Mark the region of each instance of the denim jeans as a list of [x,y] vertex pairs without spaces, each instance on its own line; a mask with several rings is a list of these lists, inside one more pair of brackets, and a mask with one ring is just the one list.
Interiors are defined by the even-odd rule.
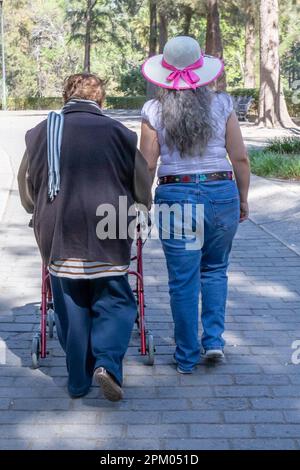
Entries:
[[239,195],[235,181],[226,180],[201,183],[178,183],[161,185],[156,188],[155,203],[171,205],[177,203],[182,209],[185,204],[189,204],[192,209],[192,215],[190,219],[191,229],[202,226],[195,209],[200,203],[204,209],[204,215],[202,231],[203,245],[195,245],[193,249],[186,249],[192,247],[193,243],[189,242],[190,236],[184,236],[180,239],[174,238],[174,227],[177,234],[180,229],[176,216],[171,217],[171,223],[168,232],[159,215],[159,233],[166,259],[169,278],[169,291],[175,330],[174,332],[176,345],[175,358],[178,364],[185,370],[192,370],[199,360],[201,350],[198,338],[198,325],[199,297],[201,292],[202,308],[201,317],[203,330],[202,341],[203,350],[216,349],[223,349],[225,343],[223,338],[228,281],[227,276],[228,261],[233,239],[238,228],[239,216]]
[[137,314],[137,307],[134,295],[128,281],[127,275],[107,277],[95,279],[73,279],[58,277],[51,275],[51,281],[55,310],[55,319],[58,337],[61,345],[66,354],[66,360],[68,372],[68,388],[70,395],[74,397],[85,395],[91,386],[94,370],[99,367],[104,367],[112,374],[119,384],[122,384],[122,362],[128,347],[131,334]]

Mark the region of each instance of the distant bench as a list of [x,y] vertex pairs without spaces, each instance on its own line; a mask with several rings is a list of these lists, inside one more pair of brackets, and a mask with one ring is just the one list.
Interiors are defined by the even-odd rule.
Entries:
[[244,121],[248,121],[247,116],[248,113],[251,105],[254,100],[254,98],[250,96],[232,96],[233,103],[234,109],[236,113],[239,120]]

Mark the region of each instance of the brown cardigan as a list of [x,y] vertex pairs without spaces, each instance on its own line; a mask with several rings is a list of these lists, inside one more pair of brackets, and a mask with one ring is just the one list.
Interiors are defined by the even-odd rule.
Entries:
[[[149,208],[151,204],[151,179],[147,164],[136,147],[137,138],[135,134],[120,123],[105,116],[99,111],[86,104],[81,103],[65,114],[65,123],[61,154],[61,188],[54,201],[50,202],[47,195],[48,169],[46,120],[27,133],[26,138],[26,151],[19,170],[18,178],[21,201],[24,207],[29,213],[33,213],[33,222],[36,239],[44,262],[48,263],[54,259],[77,258],[103,261],[118,265],[129,264],[132,239],[120,237],[114,240],[109,239],[101,240],[97,237],[96,228],[101,218],[95,214],[99,204],[111,204],[115,207],[118,221],[119,213],[118,196],[127,196],[128,206],[136,202],[143,204]],[[134,217],[128,217],[128,225]]]

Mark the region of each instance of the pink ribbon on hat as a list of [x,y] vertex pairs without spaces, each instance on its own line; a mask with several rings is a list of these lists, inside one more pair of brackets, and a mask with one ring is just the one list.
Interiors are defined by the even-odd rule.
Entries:
[[197,61],[183,69],[179,69],[172,65],[166,62],[164,58],[162,60],[162,66],[173,71],[167,78],[168,81],[174,81],[173,86],[176,90],[180,89],[179,83],[180,79],[184,80],[188,84],[195,90],[197,82],[199,82],[200,78],[193,70],[202,67],[204,63],[204,58],[202,54],[201,56]]

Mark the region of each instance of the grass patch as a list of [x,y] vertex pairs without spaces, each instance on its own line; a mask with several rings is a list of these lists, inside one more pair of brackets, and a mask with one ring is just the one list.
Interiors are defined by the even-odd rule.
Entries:
[[280,153],[264,149],[265,150],[250,150],[249,154],[251,165],[251,172],[259,176],[285,179],[298,180],[300,181],[300,150],[299,154],[293,153]]

